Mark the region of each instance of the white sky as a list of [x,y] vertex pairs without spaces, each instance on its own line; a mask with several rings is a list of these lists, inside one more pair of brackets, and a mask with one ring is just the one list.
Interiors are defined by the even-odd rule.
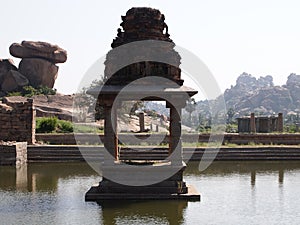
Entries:
[[[218,82],[222,91],[234,84],[238,76],[243,72],[250,73],[256,77],[268,75],[273,75],[274,83],[278,85],[284,84],[288,75],[294,73],[300,74],[300,1],[296,0],[208,0],[183,1],[165,0],[131,1],[127,0],[113,1],[87,0],[12,0],[6,1],[2,0],[0,15],[2,25],[0,39],[0,58],[13,58],[9,53],[10,44],[24,40],[45,41],[58,45],[68,51],[68,59],[66,63],[59,64],[60,68],[58,78],[55,85],[59,92],[68,94],[76,91],[78,85],[84,74],[93,63],[110,49],[110,44],[115,37],[121,21],[121,15],[125,15],[126,11],[134,6],[145,6],[159,9],[165,15],[171,37],[176,44],[191,51],[199,57],[209,68]],[[14,58],[16,65],[20,61]]]

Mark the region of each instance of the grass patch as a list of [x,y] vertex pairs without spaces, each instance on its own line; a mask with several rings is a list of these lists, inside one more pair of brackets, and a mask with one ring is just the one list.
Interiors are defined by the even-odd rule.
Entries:
[[74,133],[72,132],[79,133],[102,133],[104,132],[103,127],[97,127],[89,125],[75,124],[69,121],[64,120],[60,120],[56,117],[42,117],[36,119],[36,133]]
[[104,133],[104,128],[102,127],[97,127],[89,125],[75,124],[73,125],[74,129],[74,133]]

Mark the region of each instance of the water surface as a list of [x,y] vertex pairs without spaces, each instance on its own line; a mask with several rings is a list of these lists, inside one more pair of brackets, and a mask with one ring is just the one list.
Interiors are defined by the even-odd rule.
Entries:
[[190,163],[185,172],[185,181],[195,186],[201,194],[201,202],[169,201],[136,201],[124,202],[120,201],[102,204],[84,201],[84,195],[91,185],[99,182],[101,177],[84,163],[31,164],[18,169],[8,166],[0,166],[0,224],[300,224],[300,162],[294,161],[282,161],[270,162],[261,161],[257,162],[214,162],[205,172],[199,172],[197,162]]

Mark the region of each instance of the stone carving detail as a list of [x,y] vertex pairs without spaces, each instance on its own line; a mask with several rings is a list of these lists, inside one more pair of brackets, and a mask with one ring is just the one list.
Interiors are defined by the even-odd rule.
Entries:
[[[117,36],[113,41],[111,45],[113,49],[107,54],[105,65],[106,65],[104,79],[105,77],[106,84],[114,85],[123,84],[127,84],[137,79],[147,76],[158,76],[167,78],[181,86],[183,84],[183,80],[181,80],[181,71],[179,67],[181,58],[179,54],[174,49],[175,44],[169,37],[167,24],[165,22],[165,17],[158,9],[139,7],[137,8],[132,8],[127,11],[126,15],[121,17],[123,22],[120,24],[123,29],[119,28],[118,31]],[[110,76],[115,70],[116,61],[123,57],[127,58],[132,57],[134,62],[137,56],[133,53],[135,49],[132,49],[131,55],[124,51],[124,56],[120,55],[120,52],[116,53],[113,48],[129,43],[144,40],[155,40],[167,42],[160,48],[152,49],[146,46],[142,49],[137,50],[141,50],[147,54],[154,52],[164,58],[168,58],[172,65],[158,62],[141,62],[132,64],[121,69],[111,76]]]

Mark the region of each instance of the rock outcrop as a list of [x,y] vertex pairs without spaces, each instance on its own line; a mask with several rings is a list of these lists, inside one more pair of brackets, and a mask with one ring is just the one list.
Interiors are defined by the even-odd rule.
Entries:
[[56,45],[53,45],[49,43],[45,42],[24,41],[23,40],[21,44],[17,43],[13,43],[10,47],[9,50],[11,55],[18,58],[42,58],[51,62],[55,64],[56,63],[64,63],[67,59],[67,52],[63,49]]
[[0,83],[2,83],[2,80],[3,76],[11,70],[17,70],[17,68],[14,64],[13,60],[11,59],[0,59]]
[[0,76],[5,73],[9,71],[10,70],[17,70],[17,68],[14,64],[13,60],[11,59],[0,59]]
[[11,92],[17,90],[21,87],[28,85],[29,83],[28,79],[16,70],[10,70],[2,77],[1,88],[2,91],[5,92]]
[[20,86],[28,85],[28,80],[23,75],[19,73],[17,68],[14,64],[13,60],[11,59],[0,59],[0,96],[6,95],[5,94],[5,92],[9,92],[17,90]]
[[59,68],[55,63],[64,63],[67,59],[67,52],[63,49],[56,45],[51,44],[46,42],[22,41],[22,44],[14,43],[10,46],[9,50],[11,55],[22,59],[19,64],[19,68],[16,67],[11,59],[0,59],[0,96],[5,96],[7,92],[21,91],[23,86],[30,85],[35,88],[39,88],[41,86],[52,88],[54,87],[54,84],[57,77]]
[[25,58],[23,59],[22,59],[19,65],[19,72],[25,76],[29,81],[30,84],[34,87],[42,86],[46,86],[52,88],[53,88],[56,79],[58,74],[58,69],[60,68],[53,63],[49,61],[43,59],[37,58]]

